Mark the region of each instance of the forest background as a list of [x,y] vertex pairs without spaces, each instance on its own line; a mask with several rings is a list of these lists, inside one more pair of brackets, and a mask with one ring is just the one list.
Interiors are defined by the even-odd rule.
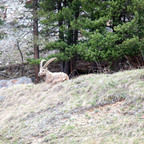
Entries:
[[[91,62],[95,65],[94,72],[98,72],[105,69],[112,72],[122,69],[139,68],[143,66],[144,62],[144,41],[143,37],[144,33],[144,1],[142,0],[40,0],[42,1],[35,0],[25,1],[25,8],[31,12],[31,26],[27,25],[22,27],[24,28],[28,27],[32,30],[33,38],[31,42],[31,47],[35,46],[30,51],[27,55],[26,60],[31,64],[39,64],[40,60],[44,58],[48,60],[49,58],[54,57],[58,57],[60,64],[61,71],[62,71],[68,74],[75,73],[78,61]],[[33,28],[35,23],[37,23],[37,27]],[[4,23],[4,19],[1,22],[2,25]],[[23,57],[25,58],[25,53],[23,53]],[[36,54],[35,58],[32,57]],[[49,54],[50,51],[53,54]],[[25,48],[29,49],[29,47]]]

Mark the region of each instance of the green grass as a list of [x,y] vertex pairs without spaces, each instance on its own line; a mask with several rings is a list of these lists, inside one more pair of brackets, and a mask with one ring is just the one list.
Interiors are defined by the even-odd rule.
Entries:
[[[6,144],[36,142],[47,144],[45,143],[54,144],[52,143],[64,144],[144,144],[144,132],[143,128],[144,118],[144,81],[143,77],[144,73],[144,69],[138,70],[126,71],[113,74],[94,74],[84,75],[66,82],[58,84],[50,88],[50,86],[45,84],[32,85],[19,85],[13,87],[0,89],[0,93],[5,96],[4,101],[0,103],[0,114],[1,118],[0,125],[0,133],[1,139],[0,143],[8,143]],[[12,136],[12,139],[7,140],[7,136]]]

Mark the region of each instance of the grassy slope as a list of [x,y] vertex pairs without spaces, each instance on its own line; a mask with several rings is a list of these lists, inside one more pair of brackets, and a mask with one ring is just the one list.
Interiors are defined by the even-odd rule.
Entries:
[[49,85],[44,84],[32,85],[34,84],[26,85],[20,85],[8,88],[0,89],[0,94],[5,96],[4,102],[0,102],[0,144],[12,144],[16,143],[21,144],[25,143],[38,144],[43,144],[47,143],[52,144],[140,144],[144,143],[144,70],[134,70],[132,71],[120,72],[112,75],[100,74],[93,74],[81,76],[75,79],[53,86],[51,89]]

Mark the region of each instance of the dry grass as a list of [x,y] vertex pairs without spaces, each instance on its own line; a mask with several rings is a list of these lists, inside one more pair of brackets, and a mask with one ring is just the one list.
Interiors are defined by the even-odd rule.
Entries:
[[135,70],[131,71],[120,72],[112,75],[98,74],[93,74],[81,76],[77,78],[54,86],[50,89],[50,85],[44,84],[32,85],[34,84],[24,85],[19,85],[8,88],[0,89],[0,94],[5,97],[4,101],[0,102],[0,143],[5,144],[24,144],[28,143],[35,144],[43,144],[47,143],[52,144],[102,144],[142,144],[144,140],[144,118],[143,120],[144,112],[144,70]]

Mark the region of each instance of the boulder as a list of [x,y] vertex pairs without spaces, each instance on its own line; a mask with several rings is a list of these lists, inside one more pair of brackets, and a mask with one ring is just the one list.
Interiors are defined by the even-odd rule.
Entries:
[[8,80],[0,80],[0,88],[4,87],[8,87],[18,84],[27,84],[32,83],[32,82],[31,78],[24,77],[20,77],[20,78]]

